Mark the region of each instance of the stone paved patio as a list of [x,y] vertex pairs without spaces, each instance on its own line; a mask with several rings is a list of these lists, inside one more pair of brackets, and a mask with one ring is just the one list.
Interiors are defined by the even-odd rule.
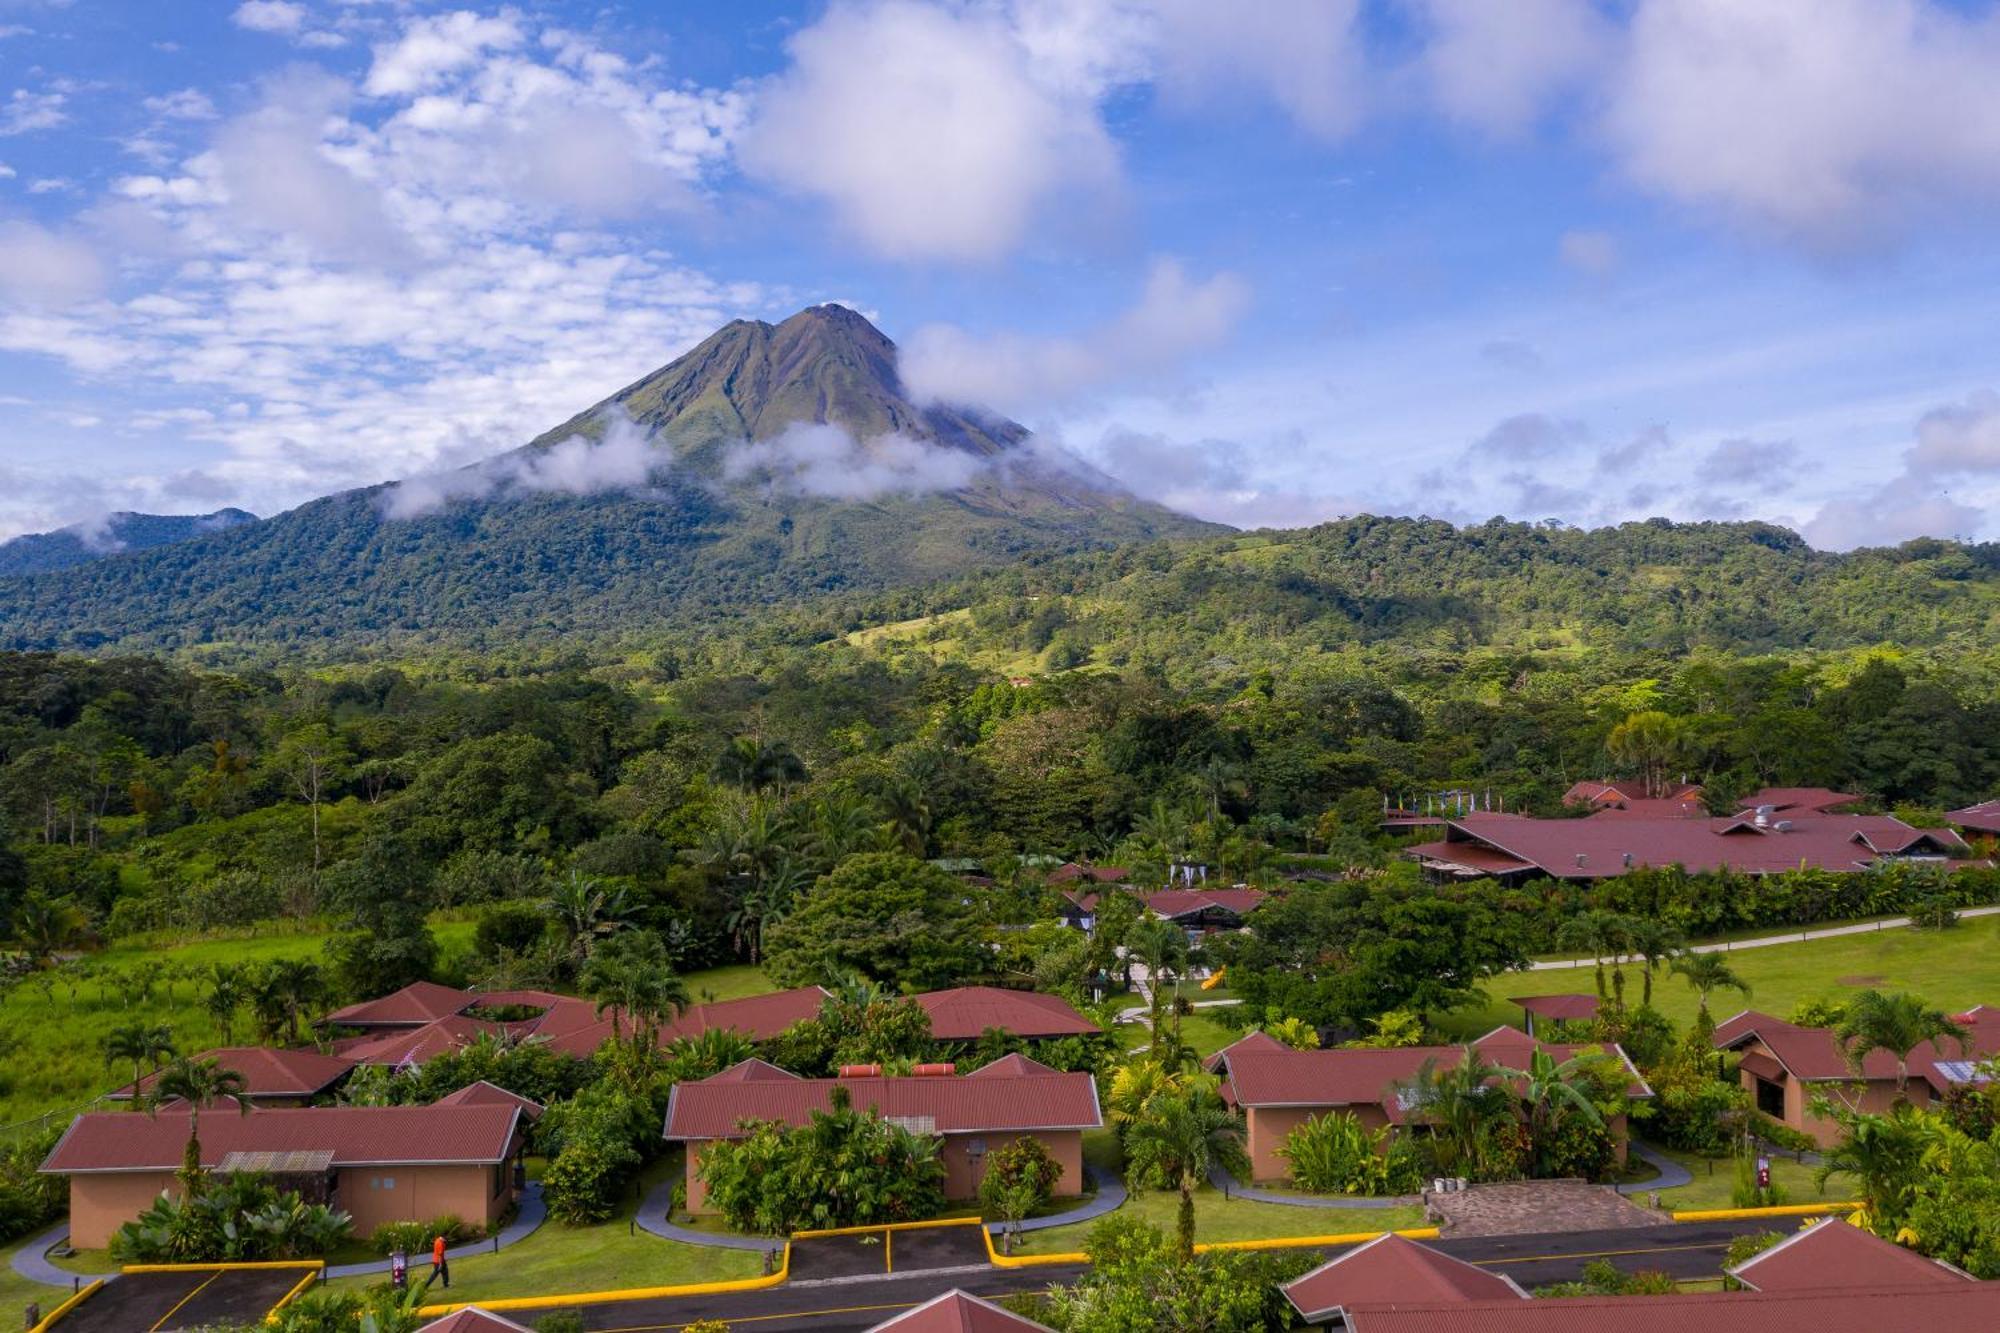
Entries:
[[1446,1236],[1456,1237],[1653,1227],[1663,1222],[1663,1216],[1629,1201],[1612,1188],[1577,1180],[1511,1182],[1477,1185],[1458,1192],[1425,1194],[1426,1210]]

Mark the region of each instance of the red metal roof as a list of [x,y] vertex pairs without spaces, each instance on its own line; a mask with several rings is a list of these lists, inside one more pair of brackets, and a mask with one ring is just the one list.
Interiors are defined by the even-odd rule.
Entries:
[[1339,1312],[1357,1305],[1394,1301],[1438,1302],[1527,1299],[1527,1293],[1508,1277],[1489,1272],[1390,1232],[1345,1252],[1282,1287],[1284,1294],[1308,1324],[1326,1322]]
[[1254,1030],[1210,1055],[1203,1062],[1204,1068],[1211,1072],[1217,1070],[1233,1053],[1282,1052],[1293,1049],[1261,1030]]
[[959,1333],[1050,1333],[1046,1326],[1015,1314],[994,1303],[954,1289],[873,1326],[867,1333]]
[[437,1100],[434,1106],[485,1105],[512,1106],[520,1110],[526,1120],[538,1119],[545,1109],[542,1104],[485,1080],[478,1080]]
[[[204,1061],[213,1060],[225,1069],[236,1071],[246,1080],[245,1094],[253,1101],[261,1098],[310,1097],[326,1089],[350,1071],[354,1062],[343,1057],[325,1055],[313,1050],[296,1050],[261,1047],[230,1047],[207,1050],[194,1058]],[[138,1093],[145,1094],[157,1083],[158,1073],[142,1077],[137,1086]],[[110,1094],[115,1099],[128,1099],[134,1092],[130,1084]]]
[[1799,1293],[1715,1292],[1657,1296],[1625,1296],[1435,1304],[1371,1305],[1347,1311],[1348,1333],[1690,1333],[1939,1333],[2000,1328],[2000,1283],[1965,1283],[1952,1286]]
[[999,1058],[968,1073],[966,1078],[999,1078],[1051,1074],[1061,1072],[1054,1068],[1016,1052]]
[[[1831,1029],[1801,1027],[1757,1011],[1744,1011],[1719,1024],[1712,1040],[1717,1049],[1737,1049],[1755,1040],[1767,1048],[1784,1071],[1803,1082],[1852,1081],[1858,1077],[1870,1080],[1893,1080],[1897,1075],[1897,1061],[1889,1051],[1873,1050],[1863,1059],[1859,1076]],[[1968,1030],[1970,1039],[1962,1049],[1955,1039],[1926,1045],[1910,1052],[1907,1072],[1942,1094],[1957,1081],[1938,1065],[1942,1062],[1976,1061],[2000,1054],[2000,1011],[1981,1006],[1957,1017]],[[1752,1072],[1768,1078],[1772,1077],[1761,1066],[1752,1066]]]
[[1964,1271],[1913,1252],[1854,1225],[1844,1218],[1828,1218],[1726,1271],[1755,1292],[1807,1292],[1846,1287],[1879,1288],[1948,1285],[1975,1280]]
[[421,1327],[417,1333],[534,1333],[528,1327],[476,1307],[467,1307]]
[[1991,800],[1946,813],[1946,818],[1952,825],[1982,833],[2000,834],[2000,800]]
[[1453,818],[1446,839],[1406,850],[1407,855],[1480,867],[1479,857],[1487,857],[1497,873],[1509,873],[1492,854],[1496,853],[1557,879],[1596,879],[1621,875],[1631,868],[1676,864],[1695,872],[1728,868],[1747,873],[1778,873],[1804,865],[1835,871],[1859,870],[1890,853],[1904,853],[1920,847],[1940,857],[1967,850],[1959,837],[1948,830],[1915,830],[1895,817],[1811,814],[1797,819],[1775,818],[1760,828],[1748,814],[1719,819],[1645,818],[1540,820],[1484,813]]
[[846,1087],[856,1109],[874,1109],[887,1118],[916,1123],[940,1134],[1098,1128],[1102,1123],[1094,1079],[1087,1073],[990,1073],[986,1076],[906,1076],[842,1079],[732,1079],[729,1071],[709,1079],[678,1084],[671,1093],[664,1137],[670,1140],[702,1140],[739,1137],[743,1121],[768,1120],[798,1126],[808,1123],[812,1112],[828,1110],[834,1087]]
[[350,1063],[393,1067],[422,1064],[436,1057],[472,1045],[483,1037],[502,1035],[505,1030],[501,1025],[460,1015],[449,1015],[412,1030],[393,1030],[335,1044],[336,1052]]
[[1468,840],[1439,840],[1410,846],[1403,851],[1405,856],[1427,863],[1433,862],[1442,863],[1439,868],[1459,868],[1477,875],[1507,875],[1535,869],[1532,863],[1479,842]]
[[1217,908],[1239,917],[1248,916],[1268,896],[1261,890],[1246,888],[1219,888],[1194,890],[1161,890],[1139,895],[1148,910],[1163,918],[1174,919]]
[[[1224,1076],[1228,1097],[1242,1107],[1325,1107],[1379,1105],[1395,1123],[1404,1119],[1397,1089],[1413,1080],[1427,1062],[1442,1068],[1454,1068],[1464,1057],[1463,1045],[1381,1049],[1251,1050],[1227,1054]],[[1544,1050],[1560,1063],[1589,1048],[1583,1045],[1538,1042],[1518,1030],[1503,1026],[1472,1043],[1486,1059],[1507,1068],[1524,1069],[1534,1049]],[[1647,1096],[1651,1093],[1619,1045],[1603,1044],[1603,1051],[1632,1067],[1631,1096]]]
[[1097,883],[1124,883],[1130,878],[1130,870],[1124,867],[1106,866],[1087,867],[1071,862],[1060,865],[1047,876],[1047,883],[1062,884],[1086,880]]
[[[659,1029],[658,1042],[663,1046],[682,1036],[697,1036],[712,1029],[733,1030],[752,1040],[769,1040],[798,1022],[816,1015],[828,994],[820,987],[810,986],[785,991],[690,1006]],[[581,1058],[592,1054],[615,1033],[611,1010],[600,1017],[592,1001],[563,996],[541,1019],[530,1034],[559,1051]]]
[[1562,797],[1563,804],[1627,805],[1652,801],[1680,803],[1698,799],[1702,791],[1700,784],[1678,783],[1670,785],[1660,797],[1650,797],[1643,782],[1636,780],[1584,780],[1573,784]]
[[1766,787],[1744,797],[1737,803],[1739,808],[1750,810],[1762,806],[1769,806],[1782,813],[1806,812],[1815,813],[1858,802],[1866,798],[1858,794],[1846,793],[1823,787]]
[[[520,1112],[512,1106],[401,1106],[389,1107],[258,1108],[247,1115],[211,1111],[199,1121],[203,1165],[212,1166],[228,1153],[332,1150],[335,1165],[497,1162],[509,1156],[521,1121]],[[42,1171],[62,1174],[173,1169],[179,1165],[189,1130],[187,1114],[164,1111],[155,1116],[110,1111],[79,1115],[42,1165]]]
[[934,1039],[950,1041],[975,1040],[987,1030],[996,1028],[1019,1037],[1036,1038],[1095,1034],[1102,1031],[1060,997],[1043,993],[974,985],[930,992],[913,997],[929,1016]]
[[1559,1021],[1573,1021],[1589,1019],[1596,1015],[1600,1001],[1595,994],[1553,994],[1549,995],[1513,997],[1512,1003],[1539,1017]]
[[478,997],[474,993],[421,980],[385,996],[344,1007],[327,1015],[324,1021],[333,1025],[362,1027],[418,1026],[461,1012]]

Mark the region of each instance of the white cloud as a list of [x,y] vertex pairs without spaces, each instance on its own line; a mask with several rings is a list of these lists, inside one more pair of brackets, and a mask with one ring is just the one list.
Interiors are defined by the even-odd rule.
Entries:
[[740,443],[724,455],[724,479],[738,481],[763,478],[775,489],[840,500],[869,500],[892,494],[910,495],[961,489],[973,483],[986,469],[987,461],[969,453],[892,432],[862,442],[839,426],[821,423],[795,423],[770,440]]
[[1926,414],[1918,423],[1916,443],[1905,456],[1911,471],[1933,475],[2000,472],[2000,394],[1989,390],[1973,394],[1963,402],[1940,407]]
[[1497,424],[1473,446],[1474,454],[1506,462],[1547,461],[1561,456],[1592,440],[1589,430],[1579,421],[1557,418],[1541,413],[1527,413],[1506,418]]
[[305,5],[289,0],[244,0],[232,14],[232,20],[237,26],[253,31],[283,35],[295,34],[301,31],[308,15]]
[[1278,105],[1309,132],[1331,140],[1352,130],[1364,108],[1364,60],[1358,28],[1359,0],[1259,0],[1246,4],[1224,4],[1209,0],[1152,0],[1160,24],[1157,79],[1163,94],[1171,101],[1194,106],[1236,99],[1247,93]]
[[518,20],[509,12],[489,18],[467,11],[459,11],[414,21],[395,41],[377,47],[363,90],[374,96],[405,96],[425,91],[452,73],[477,64],[487,52],[517,49],[526,39]]
[[1607,135],[1627,176],[1647,189],[1816,246],[1840,246],[1872,240],[1920,216],[1949,218],[1969,202],[2000,200],[2000,12],[1967,13],[1930,0],[1644,0],[1633,19],[1625,65],[1608,85]]
[[211,99],[200,90],[190,87],[159,96],[145,99],[143,105],[152,114],[170,119],[193,120],[212,120],[218,113]]
[[36,178],[26,187],[29,194],[34,195],[71,192],[75,189],[77,183],[68,178],[58,177]]
[[1450,118],[1495,134],[1513,135],[1532,127],[1552,98],[1602,70],[1611,55],[1614,33],[1589,0],[1419,0],[1419,6],[1432,31],[1421,57],[1432,101]]
[[34,306],[63,307],[101,292],[106,280],[105,266],[92,248],[83,242],[25,221],[0,222],[0,302],[19,302]]
[[1917,421],[1914,442],[1904,453],[1904,470],[1884,484],[1828,501],[1805,527],[1805,535],[1814,545],[1832,549],[1895,544],[1917,536],[1968,537],[1979,535],[2000,496],[1994,493],[1993,480],[2000,475],[2000,393],[1981,391],[1960,402],[1933,409]]
[[1091,100],[1037,78],[1026,46],[1004,22],[987,14],[885,0],[867,5],[840,4],[788,42],[791,66],[757,92],[754,115],[738,144],[742,164],[759,178],[828,203],[839,222],[869,248],[892,258],[992,261],[1020,244],[1039,212],[1067,190],[1101,190],[1117,178],[1117,152]]
[[588,494],[645,487],[654,473],[667,465],[668,456],[655,451],[647,433],[622,412],[613,415],[597,441],[579,434],[532,452],[520,452],[466,468],[410,478],[381,492],[380,506],[385,518],[410,519],[463,500],[528,493]]
[[1816,548],[1834,550],[1893,545],[1918,537],[1969,537],[1975,535],[1985,515],[1981,509],[1957,502],[1905,474],[1865,496],[1828,501],[1804,527],[1803,535]]
[[1242,280],[1225,271],[1202,281],[1191,278],[1177,260],[1155,259],[1137,305],[1106,324],[1075,337],[978,336],[948,324],[920,327],[900,351],[899,368],[908,391],[918,399],[943,400],[1016,412],[1043,407],[1114,385],[1154,380],[1174,373],[1189,357],[1226,340],[1249,306],[1249,290]]
[[0,137],[12,136],[57,128],[68,122],[69,117],[64,108],[68,97],[61,91],[38,93],[16,88],[0,107]]

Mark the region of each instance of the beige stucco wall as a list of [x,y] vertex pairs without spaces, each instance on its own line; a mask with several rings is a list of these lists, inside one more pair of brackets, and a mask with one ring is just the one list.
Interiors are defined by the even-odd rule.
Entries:
[[1246,1149],[1251,1161],[1253,1182],[1280,1182],[1289,1178],[1289,1165],[1280,1153],[1290,1133],[1309,1119],[1322,1115],[1346,1112],[1354,1114],[1362,1127],[1372,1134],[1389,1125],[1387,1115],[1378,1105],[1292,1108],[1250,1108],[1246,1114]]
[[[1802,1082],[1785,1073],[1782,1078],[1784,1097],[1784,1123],[1809,1135],[1823,1148],[1838,1144],[1843,1134],[1836,1120],[1811,1114],[1810,1105],[1815,1093],[1823,1093],[1832,1100],[1868,1114],[1883,1114],[1892,1109],[1897,1099],[1894,1079],[1874,1079],[1863,1082]],[[1916,1106],[1925,1106],[1932,1100],[1930,1086],[1922,1077],[1911,1076],[1906,1092],[1907,1101]],[[1749,1071],[1739,1070],[1740,1083],[1755,1103],[1757,1077]],[[1742,1049],[1776,1059],[1773,1053],[1760,1041],[1752,1040]]]
[[70,1244],[79,1249],[104,1249],[115,1230],[147,1209],[164,1190],[177,1196],[181,1191],[172,1171],[71,1175],[70,1179]]
[[[977,1138],[988,1154],[1020,1137],[1038,1139],[1063,1170],[1054,1192],[1059,1195],[1079,1195],[1085,1187],[1081,1130],[945,1136],[940,1156],[946,1167],[946,1197],[957,1201],[976,1197],[983,1169],[974,1169],[970,1151],[971,1142]],[[706,1211],[707,1191],[698,1174],[701,1155],[711,1141],[687,1143],[686,1168],[686,1209],[696,1214]]]
[[509,1169],[503,1164],[496,1169],[493,1165],[347,1167],[336,1172],[335,1204],[352,1215],[355,1233],[364,1237],[386,1221],[427,1221],[450,1213],[470,1224],[490,1227],[504,1211],[510,1190]]

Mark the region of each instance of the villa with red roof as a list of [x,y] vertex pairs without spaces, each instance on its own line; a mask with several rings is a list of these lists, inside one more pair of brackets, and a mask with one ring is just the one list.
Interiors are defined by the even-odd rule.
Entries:
[[870,1327],[865,1333],[1051,1333],[1046,1326],[1009,1311],[993,1302],[958,1289],[953,1289]]
[[997,1029],[1020,1038],[1041,1039],[1100,1034],[1101,1030],[1061,997],[1038,992],[982,986],[968,986],[923,993],[913,997],[929,1017],[933,1039],[952,1042],[975,1041],[988,1030]]
[[771,1121],[795,1127],[809,1124],[813,1113],[830,1110],[834,1088],[845,1088],[855,1109],[874,1111],[912,1131],[940,1137],[948,1198],[962,1199],[976,1196],[987,1153],[1023,1136],[1039,1140],[1063,1170],[1055,1193],[1080,1194],[1084,1186],[1082,1134],[1103,1124],[1094,1077],[1087,1073],[1062,1073],[1017,1053],[961,1076],[952,1065],[919,1066],[927,1072],[904,1076],[882,1076],[873,1065],[833,1079],[806,1079],[761,1060],[747,1060],[708,1079],[677,1084],[671,1093],[663,1137],[687,1145],[686,1207],[698,1213],[706,1203],[706,1187],[699,1177],[700,1158],[707,1144],[744,1137],[748,1122]]
[[2000,800],[1991,800],[1948,812],[1944,818],[1954,827],[1972,833],[1991,836],[2000,836]]
[[[1857,1072],[1831,1029],[1802,1027],[1758,1011],[1744,1011],[1719,1024],[1712,1039],[1717,1049],[1739,1053],[1738,1076],[1759,1111],[1831,1147],[1842,1135],[1837,1122],[1811,1113],[1813,1094],[1822,1091],[1864,1112],[1885,1113],[1897,1101],[1897,1061],[1891,1053],[1880,1049],[1869,1052]],[[2000,1010],[1982,1005],[1955,1017],[1971,1034],[1963,1050],[1954,1040],[1926,1044],[1911,1053],[1907,1063],[1908,1083],[1904,1096],[1919,1107],[1948,1092],[1953,1085],[1983,1081],[1976,1065],[2000,1053]]]
[[1285,1296],[1306,1323],[1328,1329],[1344,1329],[1349,1307],[1386,1302],[1524,1300],[1529,1296],[1512,1278],[1485,1270],[1390,1232],[1343,1252],[1281,1288]]
[[[1147,913],[1182,926],[1193,936],[1243,928],[1249,915],[1268,896],[1264,891],[1246,887],[1206,889],[1170,889],[1147,891],[1130,891]],[[1065,925],[1086,930],[1093,929],[1100,895],[1095,893],[1065,892],[1059,912]]]
[[[1296,1050],[1257,1033],[1220,1052],[1215,1062],[1224,1100],[1242,1110],[1246,1124],[1246,1146],[1255,1180],[1282,1180],[1289,1171],[1281,1152],[1289,1135],[1308,1120],[1331,1113],[1351,1113],[1368,1130],[1402,1126],[1409,1116],[1406,1088],[1427,1064],[1452,1069],[1466,1056],[1464,1046]],[[1506,1069],[1524,1070],[1536,1049],[1543,1050],[1559,1062],[1592,1048],[1538,1042],[1517,1029],[1502,1026],[1471,1044],[1481,1057]],[[1610,1043],[1601,1048],[1605,1054],[1623,1062],[1631,1076],[1626,1095],[1636,1099],[1653,1095],[1621,1047]],[[1626,1119],[1618,1115],[1607,1125],[1622,1161],[1625,1149]]]
[[[354,1068],[354,1061],[308,1049],[291,1050],[262,1047],[225,1047],[202,1052],[196,1060],[213,1062],[242,1076],[245,1084],[243,1098],[255,1107],[308,1105],[316,1098],[330,1093]],[[155,1073],[141,1078],[135,1088],[141,1098],[150,1093],[160,1077]],[[107,1094],[111,1100],[130,1100],[134,1095],[134,1085],[126,1085]]]
[[[525,1149],[525,1116],[516,1105],[265,1108],[241,1114],[217,1107],[199,1121],[203,1166],[210,1171],[266,1170],[352,1214],[356,1233],[366,1235],[385,1222],[455,1215],[475,1225],[492,1226],[513,1200],[513,1164]],[[176,1174],[189,1133],[189,1115],[169,1108],[147,1117],[114,1111],[78,1115],[39,1169],[70,1180],[70,1244],[85,1249],[103,1248],[120,1225],[135,1218],[163,1192],[179,1192]]]
[[467,1306],[422,1326],[416,1333],[534,1333],[529,1327],[475,1306]]

